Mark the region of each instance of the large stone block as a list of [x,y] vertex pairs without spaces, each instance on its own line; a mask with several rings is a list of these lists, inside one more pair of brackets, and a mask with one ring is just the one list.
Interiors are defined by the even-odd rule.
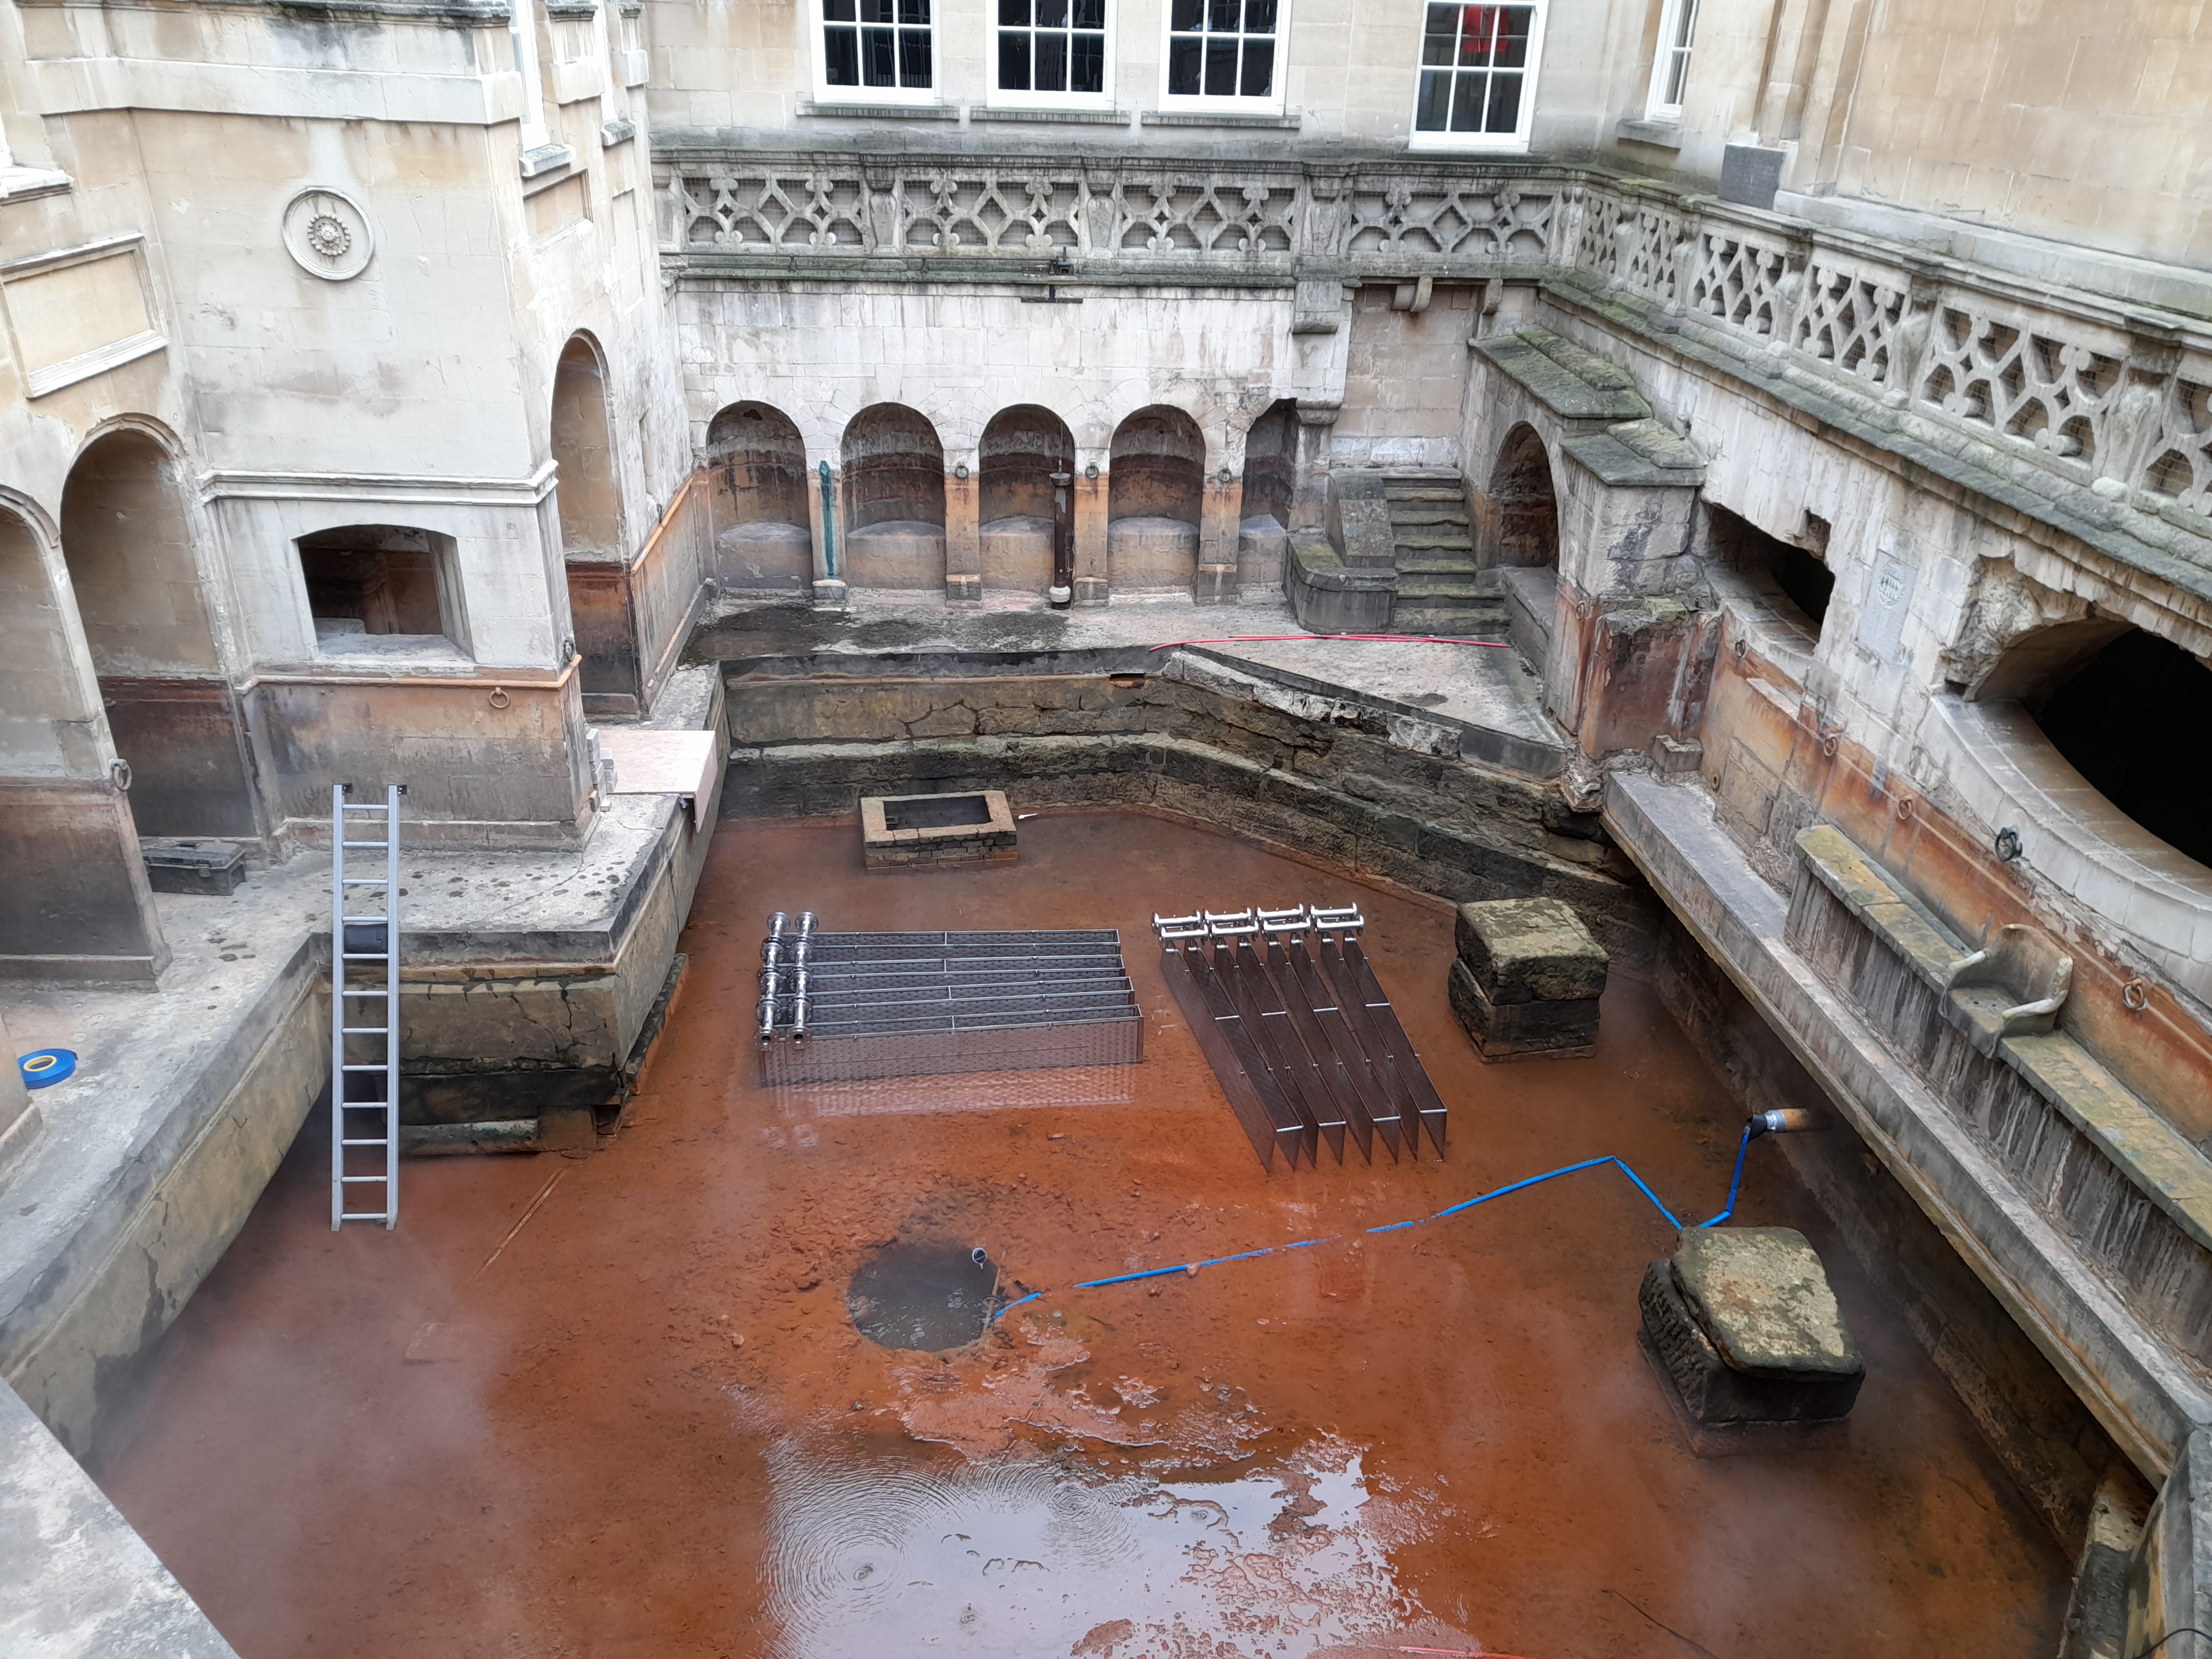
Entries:
[[847,538],[841,572],[852,587],[939,591],[946,580],[945,532],[941,525],[910,520],[886,520],[856,529]]
[[1182,520],[1158,515],[1135,515],[1115,519],[1109,524],[1107,539],[1108,574],[1115,592],[1189,589],[1199,565],[1200,533],[1197,526]]
[[1594,1054],[1600,1007],[1596,998],[1496,1004],[1487,996],[1463,960],[1455,959],[1449,975],[1448,995],[1451,1009],[1486,1060],[1545,1057],[1572,1058]]
[[1644,1339],[1691,1421],[1701,1427],[1823,1422],[1848,1415],[1863,1380],[1864,1367],[1843,1319],[1819,1258],[1802,1234],[1785,1227],[1686,1230],[1673,1258],[1651,1261],[1638,1291]]
[[1557,898],[1533,897],[1468,903],[1459,907],[1454,939],[1460,957],[1493,1004],[1594,999],[1602,994],[1609,959],[1571,907]]

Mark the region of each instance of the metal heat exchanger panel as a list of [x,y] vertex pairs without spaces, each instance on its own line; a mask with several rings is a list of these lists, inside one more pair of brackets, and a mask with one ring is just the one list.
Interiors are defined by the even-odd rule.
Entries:
[[1162,946],[1162,972],[1265,1169],[1279,1152],[1291,1165],[1316,1163],[1323,1146],[1341,1163],[1347,1139],[1370,1162],[1378,1145],[1393,1158],[1417,1158],[1424,1138],[1439,1158],[1445,1151],[1446,1110],[1364,954],[1358,938],[1364,921],[1357,910],[1299,907],[1284,911],[1252,910],[1153,918]]
[[1005,1071],[1133,1064],[1143,1059],[1143,1024],[1115,930],[845,933],[817,933],[811,913],[803,914],[795,930],[779,912],[763,948],[763,995],[757,1012],[761,1081],[772,1086]]

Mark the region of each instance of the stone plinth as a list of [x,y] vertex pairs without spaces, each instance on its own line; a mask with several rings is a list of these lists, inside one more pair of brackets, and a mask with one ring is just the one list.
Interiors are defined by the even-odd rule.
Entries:
[[1015,824],[1004,793],[994,789],[970,793],[861,798],[864,866],[871,871],[1018,862]]
[[1672,1258],[1650,1262],[1639,1291],[1644,1339],[1690,1420],[1704,1427],[1832,1421],[1849,1414],[1863,1379],[1864,1367],[1843,1320],[1820,1260],[1802,1235],[1788,1228],[1687,1230]]
[[1189,589],[1199,564],[1200,532],[1197,526],[1179,519],[1157,515],[1117,517],[1109,523],[1107,538],[1108,577],[1115,592]]
[[942,526],[919,521],[888,520],[856,529],[848,535],[843,552],[843,576],[851,586],[864,588],[933,590],[942,589],[946,579],[945,532]]
[[1051,585],[1056,529],[1053,519],[1018,514],[983,523],[980,531],[980,560],[983,591],[994,594],[1043,594]]
[[1486,1060],[1583,1055],[1594,1051],[1609,958],[1568,905],[1554,898],[1471,902],[1460,907],[1455,931],[1458,954],[1449,973],[1449,997],[1454,1012]]

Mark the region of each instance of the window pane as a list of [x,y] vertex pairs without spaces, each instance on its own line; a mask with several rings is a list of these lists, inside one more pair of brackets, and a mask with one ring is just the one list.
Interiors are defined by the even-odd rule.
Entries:
[[1452,62],[1456,51],[1460,8],[1454,5],[1431,4],[1427,9],[1422,59],[1424,65],[1448,65]]
[[1246,96],[1264,97],[1272,95],[1272,69],[1275,49],[1273,40],[1248,39],[1245,44],[1240,92]]
[[850,22],[856,20],[855,0],[823,0],[823,15],[826,21]]
[[999,88],[1006,90],[1027,90],[1030,87],[1030,35],[1024,31],[1002,32],[999,37]]
[[1452,107],[1451,130],[1455,131],[1482,131],[1482,119],[1488,76],[1479,73],[1457,75]]
[[1421,76],[1420,94],[1417,106],[1416,126],[1419,131],[1441,131],[1447,129],[1452,76],[1449,71],[1425,70]]
[[1066,90],[1067,36],[1064,33],[1039,33],[1036,36],[1036,89],[1042,92],[1058,92]]
[[1040,27],[1063,28],[1066,27],[1067,0],[1036,0],[1036,25]]
[[1030,21],[1030,9],[1029,0],[999,0],[999,22],[1002,27],[1026,27]]
[[900,57],[900,83],[902,87],[927,88],[933,85],[931,39],[928,30],[901,30],[899,38]]
[[1486,67],[1490,62],[1498,27],[1498,8],[1487,6],[1468,6],[1462,9],[1461,46],[1458,61],[1462,67]]
[[1070,88],[1073,92],[1097,94],[1103,91],[1104,38],[1103,34],[1080,33],[1073,37]]
[[831,85],[856,86],[860,84],[859,52],[856,29],[832,27],[825,31],[825,64],[827,82]]
[[1686,49],[1691,45],[1697,14],[1697,0],[1681,0],[1673,43],[1676,48]]
[[1176,95],[1197,95],[1201,90],[1201,42],[1194,37],[1172,39],[1170,48],[1168,82],[1169,93]]
[[1231,96],[1235,93],[1238,42],[1232,37],[1227,40],[1207,40],[1206,46],[1205,94],[1209,96]]
[[1517,73],[1502,73],[1492,76],[1486,130],[1492,133],[1510,134],[1516,131],[1522,76]]
[[1204,7],[1204,0],[1173,0],[1170,18],[1170,29],[1176,32],[1196,31],[1200,26]]
[[1237,31],[1242,0],[1210,0],[1207,26],[1209,32],[1232,33]]
[[862,80],[864,84],[875,87],[888,87],[896,85],[895,36],[892,31],[871,29],[860,31]]
[[1103,31],[1105,26],[1104,13],[1104,0],[1075,0],[1073,18],[1074,27]]
[[890,24],[894,20],[893,0],[860,0],[860,19],[864,23]]
[[1666,76],[1662,102],[1668,106],[1679,106],[1682,101],[1690,55],[1687,52],[1675,51],[1668,53],[1669,63]]
[[1277,0],[1245,0],[1244,15],[1244,27],[1246,33],[1271,34],[1275,31],[1277,15]]
[[899,21],[904,25],[927,26],[931,21],[929,0],[898,0]]
[[1497,9],[1500,15],[1499,25],[1496,39],[1495,63],[1500,67],[1522,68],[1526,66],[1533,9],[1527,7],[1507,7]]

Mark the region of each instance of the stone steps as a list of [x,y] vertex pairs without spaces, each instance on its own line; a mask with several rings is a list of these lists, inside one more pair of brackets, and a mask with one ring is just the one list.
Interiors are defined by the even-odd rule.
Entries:
[[1472,521],[1462,503],[1455,505],[1404,502],[1392,501],[1391,517],[1394,526],[1449,526],[1466,528]]
[[1450,470],[1408,470],[1385,473],[1382,479],[1392,524],[1400,584],[1391,629],[1402,633],[1455,635],[1503,629],[1507,619],[1500,598],[1481,592],[1477,586],[1470,507],[1462,477]]

